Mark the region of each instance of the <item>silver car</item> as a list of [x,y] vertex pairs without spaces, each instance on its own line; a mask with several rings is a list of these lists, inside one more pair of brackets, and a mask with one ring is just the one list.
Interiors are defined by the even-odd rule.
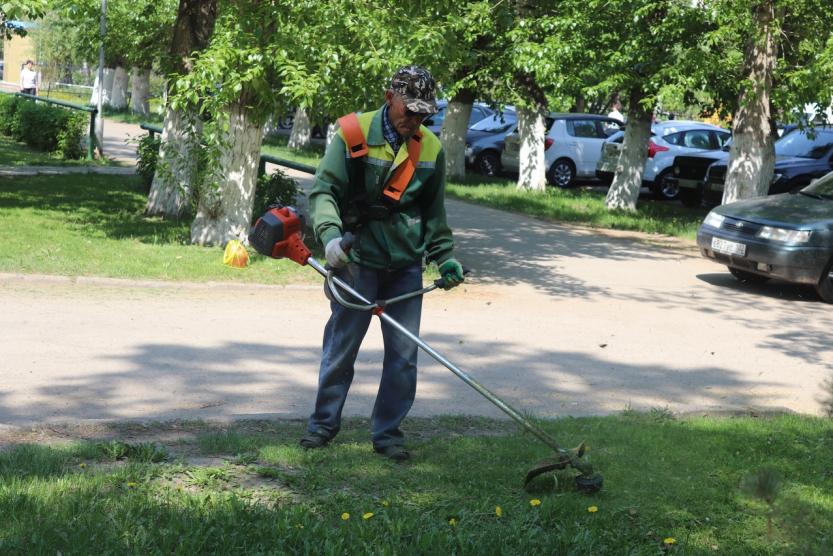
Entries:
[[[545,141],[545,162],[548,182],[559,187],[568,187],[577,178],[593,178],[600,154],[601,146],[610,135],[622,129],[623,124],[616,119],[594,114],[568,113],[550,113],[546,120],[548,129]],[[520,164],[520,140],[518,132],[506,136],[504,149],[501,158],[503,169],[510,171],[518,171]]]
[[[675,180],[666,180],[673,175],[673,161],[676,156],[722,148],[731,137],[731,133],[719,127],[701,122],[671,120],[654,124],[651,129],[651,136],[648,153],[643,174],[643,186],[648,187],[657,198],[668,200],[677,198],[679,189]],[[612,135],[602,146],[599,160],[596,169],[596,176],[607,185],[611,183],[615,172],[624,136],[623,132]]]

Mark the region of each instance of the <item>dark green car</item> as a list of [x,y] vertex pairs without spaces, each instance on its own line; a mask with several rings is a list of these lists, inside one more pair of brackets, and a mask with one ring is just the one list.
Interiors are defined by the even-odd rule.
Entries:
[[824,302],[833,303],[833,173],[829,173],[817,181],[795,193],[788,193],[740,201],[716,207],[707,216],[698,231],[697,242],[704,256],[727,266],[732,274],[741,282],[758,283],[774,278],[796,283],[813,285]]

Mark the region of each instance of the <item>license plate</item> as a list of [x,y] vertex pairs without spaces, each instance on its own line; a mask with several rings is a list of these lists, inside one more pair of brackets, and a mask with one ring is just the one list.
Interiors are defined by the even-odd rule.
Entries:
[[711,241],[711,247],[716,252],[729,255],[745,256],[747,246],[745,244],[713,237]]

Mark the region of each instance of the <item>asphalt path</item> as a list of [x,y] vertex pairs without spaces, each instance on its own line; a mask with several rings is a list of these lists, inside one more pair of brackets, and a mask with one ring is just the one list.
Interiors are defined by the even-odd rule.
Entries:
[[[823,385],[833,377],[833,346],[827,336],[833,327],[833,312],[809,289],[776,282],[754,287],[738,284],[724,268],[702,258],[692,243],[644,234],[603,231],[548,222],[449,200],[447,206],[460,260],[474,272],[466,284],[450,292],[433,292],[425,298],[421,337],[519,410],[545,417],[607,414],[628,409],[660,409],[683,413],[793,411],[819,415],[831,395]],[[303,418],[312,410],[327,304],[318,285],[288,287],[124,281],[111,279],[0,274],[0,426],[28,426],[36,423],[123,420]],[[427,355],[421,353],[418,392],[412,416],[452,414],[502,416],[496,408]],[[345,415],[369,416],[374,401],[383,354],[379,323],[373,323],[360,353]]]

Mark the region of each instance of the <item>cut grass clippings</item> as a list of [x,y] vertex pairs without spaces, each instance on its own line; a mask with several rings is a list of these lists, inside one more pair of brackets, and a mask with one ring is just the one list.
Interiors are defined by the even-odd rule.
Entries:
[[[305,428],[303,422],[243,421],[228,425],[186,423],[157,425],[157,437],[170,439],[166,446],[152,441],[154,425],[136,425],[129,433],[144,432],[141,442],[86,441],[60,446],[22,444],[0,452],[0,554],[60,553],[307,554],[617,554],[827,555],[833,550],[833,420],[791,415],[768,418],[671,418],[666,412],[626,413],[614,416],[543,421],[541,425],[568,447],[586,439],[594,467],[606,476],[602,492],[586,496],[574,490],[571,472],[537,479],[528,492],[520,487],[525,470],[548,452],[536,439],[516,432],[508,422],[456,417],[406,420],[405,429],[413,460],[405,464],[392,463],[371,452],[367,420],[348,420],[338,438],[325,449],[304,452],[296,443]],[[768,533],[768,506],[742,488],[745,478],[765,466],[780,477],[782,486],[772,506],[773,534]]]
[[0,178],[0,235],[3,239],[3,248],[0,252],[0,272],[36,273],[75,276],[91,275],[121,278],[199,281],[231,281],[270,284],[313,282],[317,275],[291,261],[271,259],[250,251],[250,267],[236,270],[223,265],[223,249],[190,245],[190,222],[144,216],[147,195],[142,191],[138,177],[125,176],[68,174],[57,176],[25,176]]

